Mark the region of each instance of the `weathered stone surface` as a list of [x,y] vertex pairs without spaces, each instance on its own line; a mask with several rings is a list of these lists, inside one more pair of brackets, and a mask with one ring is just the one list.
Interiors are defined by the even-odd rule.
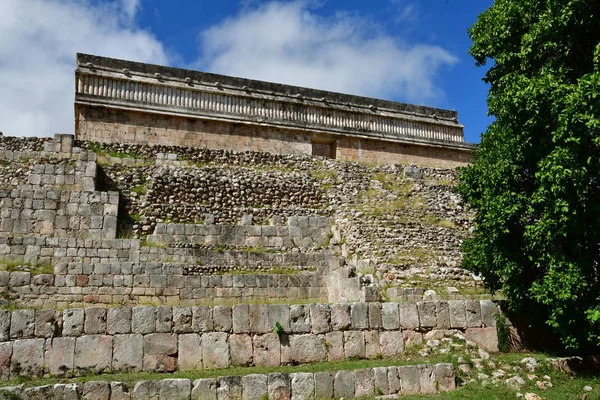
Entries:
[[360,369],[354,371],[355,384],[355,397],[364,397],[373,396],[375,393],[374,389],[373,370],[369,368],[367,369]]
[[13,342],[0,342],[0,379],[4,380],[8,380],[10,378],[11,360],[13,348]]
[[369,322],[369,329],[380,329],[383,327],[382,318],[382,307],[381,303],[377,303],[373,302],[368,304]]
[[315,384],[314,375],[311,373],[290,373],[291,384],[292,400],[311,400],[315,398]]
[[114,346],[112,368],[119,371],[141,371],[143,368],[143,338],[141,334],[123,334],[123,335],[114,335]]
[[85,313],[84,332],[89,335],[100,334],[106,333],[106,321],[107,315],[106,309],[97,307],[85,309]]
[[11,368],[11,375],[16,376],[37,376],[43,374],[43,368],[44,349],[45,339],[23,339],[13,341]]
[[108,382],[102,381],[89,381],[84,383],[83,382],[82,393],[82,400],[105,400],[110,398],[110,386]]
[[63,325],[62,332],[63,336],[79,336],[83,333],[84,329],[84,323],[85,313],[84,309],[74,308],[76,309],[68,309],[63,311]]
[[423,334],[420,332],[418,332],[410,330],[406,330],[402,332],[403,334],[404,341],[405,347],[420,345],[423,343]]
[[256,335],[253,338],[254,362],[258,366],[276,366],[280,365],[281,359],[281,346],[279,338],[275,333],[268,333],[270,334]]
[[496,323],[495,316],[501,312],[498,307],[493,301],[489,300],[481,300],[480,303],[481,314],[482,322],[485,327],[495,327]]
[[10,311],[4,310],[0,310],[0,342],[6,341],[9,340],[10,336],[10,327],[11,319],[12,315]]
[[303,334],[299,335],[294,335],[290,336],[290,345],[292,361],[299,363],[304,363],[325,361],[327,357],[325,335]]
[[379,338],[379,331],[375,330],[368,330],[364,332],[365,348],[365,354],[366,358],[378,358],[381,356],[381,352]]
[[[48,399],[52,397],[52,392],[53,388],[52,385],[42,385],[44,386],[39,386],[28,388],[24,390],[24,395],[26,399],[31,400],[44,400]],[[18,397],[19,399],[22,397]]]
[[192,333],[192,312],[190,307],[178,306],[173,307],[173,333]]
[[166,333],[170,333],[172,330],[172,307],[168,306],[160,306],[156,308],[156,332]]
[[322,333],[328,333],[331,329],[331,310],[328,304],[310,304],[310,314],[312,334],[313,333],[317,334]]
[[35,309],[22,309],[20,310],[16,310],[12,312],[10,328],[10,337],[14,339],[25,338],[33,337],[35,332]]
[[201,336],[195,332],[191,334],[183,334],[179,335],[178,340],[179,345],[178,348],[178,370],[182,371],[197,370],[201,370],[203,365],[202,362],[202,355]]
[[50,338],[52,337],[59,336],[60,332],[60,328],[61,320],[60,322],[61,315],[58,311],[47,309],[42,310],[36,310],[35,321],[35,336],[38,337]]
[[231,332],[233,323],[232,318],[232,308],[228,306],[215,306],[213,310],[213,316],[214,330],[222,332]]
[[233,333],[250,333],[249,316],[249,309],[247,304],[239,304],[234,306],[232,311],[233,315]]
[[356,357],[361,358],[365,358],[366,354],[364,335],[363,331],[343,331],[344,337],[344,353],[346,358],[351,358]]
[[113,337],[106,335],[89,335],[76,338],[75,349],[75,355],[74,368],[77,373],[99,373],[107,371],[111,368],[112,361],[113,341]]
[[138,381],[134,386],[132,394],[132,400],[159,400],[160,381]]
[[206,378],[204,379],[198,379],[193,382],[193,387],[191,393],[191,400],[216,400],[217,398],[216,392],[217,380],[213,378]]
[[44,364],[48,371],[52,375],[59,376],[68,374],[72,372],[74,367],[75,343],[76,339],[72,337],[59,337],[46,340],[44,359]]
[[450,329],[450,324],[449,305],[448,301],[436,301],[436,312],[437,320],[436,329]]
[[466,324],[467,328],[478,328],[482,326],[481,313],[480,302],[476,300],[465,300],[466,312]]
[[435,365],[419,365],[420,373],[420,389],[421,393],[426,394],[433,394],[437,393],[437,385],[435,371]]
[[217,400],[237,399],[241,399],[243,390],[241,377],[237,376],[229,376],[227,377],[219,377],[217,381]]
[[291,400],[291,386],[290,375],[283,373],[269,373],[268,376],[268,396],[269,400]]
[[251,374],[242,377],[242,386],[243,400],[260,400],[264,398],[268,394],[267,377],[266,375],[258,374]]
[[420,325],[419,316],[416,303],[409,302],[405,303],[399,303],[400,324],[403,329],[410,329],[412,330],[419,329]]
[[344,341],[343,332],[334,331],[326,334],[325,337],[327,352],[327,361],[333,361],[342,360],[345,358],[344,347]]
[[253,348],[251,336],[248,334],[233,334],[229,336],[229,344],[231,364],[233,366],[245,366],[250,365],[253,361]]
[[132,309],[129,307],[117,307],[107,310],[107,330],[109,334],[126,334],[131,333]]
[[154,333],[152,334],[144,335],[143,344],[144,357],[143,366],[144,371],[153,371],[168,372],[176,370],[177,343],[177,335],[165,333]]
[[498,344],[498,340],[497,331],[495,327],[487,327],[485,328],[468,328],[465,333],[465,336],[467,340],[475,342],[478,346],[489,352],[499,352]]
[[463,329],[466,327],[466,311],[465,302],[460,300],[448,300],[449,308],[450,328],[454,328]]
[[159,394],[159,399],[180,400],[189,400],[191,392],[191,381],[188,379],[164,379],[160,381]]
[[203,364],[205,369],[220,368],[225,368],[229,367],[229,347],[227,342],[228,336],[226,333],[220,332],[211,332],[202,334],[202,354]]
[[456,389],[456,382],[454,369],[452,364],[446,363],[440,363],[435,365],[435,375],[437,383],[437,389],[441,392],[452,391]]
[[351,303],[351,321],[352,329],[356,330],[369,329],[368,308],[368,303]]
[[334,394],[333,383],[333,377],[330,372],[325,371],[323,372],[318,372],[314,373],[315,389],[315,399],[327,399],[332,398]]
[[214,327],[212,311],[212,307],[204,306],[196,306],[192,308],[192,315],[193,313],[192,322],[192,331],[197,333],[202,332],[210,332],[214,330]]
[[404,339],[402,331],[382,331],[379,335],[381,354],[385,357],[392,357],[396,356],[400,354],[404,351]]
[[387,378],[389,390],[389,394],[392,394],[401,393],[401,382],[398,374],[398,370],[397,367],[393,366],[387,368]]
[[110,382],[110,391],[111,393],[110,400],[131,400],[131,394],[128,387],[124,383],[120,382]]
[[291,333],[290,318],[290,306],[283,304],[274,304],[272,305],[268,305],[268,324],[274,330],[278,321],[286,333]]
[[81,390],[77,384],[55,384],[53,387],[52,400],[79,400],[81,396]]
[[331,307],[331,322],[333,330],[339,331],[343,331],[349,329],[352,323],[351,316],[351,308],[350,304],[333,304]]
[[253,304],[248,306],[249,331],[252,333],[264,334],[273,331],[275,327],[269,326],[268,311],[267,305],[261,304]]
[[399,329],[400,325],[399,312],[399,308],[398,303],[388,302],[381,304],[382,310],[381,308],[382,316],[382,325],[385,330],[395,330]]
[[131,328],[133,333],[145,334],[153,333],[156,331],[157,323],[156,311],[154,307],[148,306],[137,306],[132,308],[131,324]]
[[401,385],[401,390],[403,395],[414,394],[419,394],[420,392],[421,370],[419,366],[409,365],[411,366],[405,366],[397,367],[398,375]]
[[435,327],[437,323],[436,310],[436,302],[417,302],[417,306],[419,314],[420,328],[431,328]]
[[351,398],[355,397],[355,379],[353,371],[347,371],[343,370],[337,372],[334,378],[334,397],[339,398]]
[[311,328],[310,315],[310,307],[307,305],[299,305],[298,304],[290,306],[290,324],[292,333],[306,333],[310,332]]

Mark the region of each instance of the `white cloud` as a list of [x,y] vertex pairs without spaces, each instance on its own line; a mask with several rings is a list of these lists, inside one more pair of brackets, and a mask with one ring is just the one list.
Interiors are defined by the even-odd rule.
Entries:
[[98,5],[90,0],[0,0],[0,113],[0,129],[5,135],[20,136],[48,136],[55,132],[72,133],[74,129],[73,107],[75,54],[81,52],[153,63],[169,63],[163,46],[153,35],[134,26],[133,22],[140,0],[116,0]]
[[441,47],[422,44],[407,44],[400,38],[383,33],[373,22],[352,14],[339,13],[331,17],[319,17],[305,1],[300,0],[293,2],[272,2],[248,9],[202,32],[201,39],[203,57],[195,63],[196,67],[218,73],[362,95],[435,105],[444,94],[434,81],[441,68],[450,66],[457,62],[457,58]]

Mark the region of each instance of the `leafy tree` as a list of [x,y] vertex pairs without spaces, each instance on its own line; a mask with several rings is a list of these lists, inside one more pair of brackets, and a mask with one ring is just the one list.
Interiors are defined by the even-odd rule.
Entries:
[[476,231],[463,245],[465,267],[484,276],[491,291],[501,289],[508,299],[513,310],[529,317],[532,323],[544,323],[554,331],[568,350],[600,345],[600,13],[600,0],[495,0],[494,4],[480,15],[469,31],[473,44],[470,51],[478,66],[491,65],[483,80],[490,85],[488,101],[489,114],[496,118],[483,135],[472,164],[461,171],[460,193],[476,211]]

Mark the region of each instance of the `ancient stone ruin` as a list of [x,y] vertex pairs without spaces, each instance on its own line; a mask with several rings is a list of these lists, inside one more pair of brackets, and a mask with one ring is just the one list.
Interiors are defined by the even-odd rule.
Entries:
[[[0,137],[0,354],[0,377],[8,382],[0,393],[30,399],[302,399],[441,392],[457,388],[452,363],[404,365],[316,372],[227,374],[228,367],[278,367],[364,359],[395,360],[418,345],[478,346],[487,351],[499,351],[495,317],[500,311],[491,298],[476,294],[472,275],[460,268],[460,242],[467,236],[473,216],[452,189],[456,172],[451,168],[355,162],[343,143],[354,139],[368,147],[377,131],[360,132],[368,139],[354,137],[324,122],[306,123],[313,133],[296,133],[295,145],[281,147],[276,142],[265,151],[245,151],[242,138],[264,126],[265,140],[292,134],[277,124],[270,114],[233,129],[224,141],[200,146],[212,133],[194,129],[194,142],[190,128],[159,132],[147,126],[167,126],[154,112],[168,108],[189,125],[222,124],[226,114],[246,110],[246,104],[227,99],[238,85],[246,92],[261,90],[269,107],[283,111],[285,102],[304,102],[303,116],[329,107],[343,119],[342,103],[360,103],[361,98],[329,97],[307,88],[280,99],[287,87],[258,86],[252,81],[216,79],[206,74],[181,77],[175,70],[79,55],[77,107],[77,139],[69,134],[40,139]],[[447,126],[446,149],[438,165],[451,165],[469,160],[453,113],[439,113],[428,126]],[[185,115],[212,90],[223,91],[217,103],[229,105],[220,114]],[[397,137],[397,145],[412,149],[401,157],[424,157],[435,164],[434,150],[441,142],[410,144]],[[164,372],[164,379],[145,379],[127,383],[103,379],[101,373]],[[396,120],[387,101],[359,112],[377,114],[384,132]],[[176,104],[165,103],[161,90],[181,85]],[[221,368],[220,377],[181,378],[177,373],[201,373]],[[61,379],[52,385],[17,385],[20,379]],[[336,153],[321,154],[324,136],[336,143]],[[363,161],[380,161],[365,150]],[[212,78],[208,90],[196,80]],[[69,383],[73,377],[84,377],[85,383]],[[325,97],[317,108],[314,97]]]

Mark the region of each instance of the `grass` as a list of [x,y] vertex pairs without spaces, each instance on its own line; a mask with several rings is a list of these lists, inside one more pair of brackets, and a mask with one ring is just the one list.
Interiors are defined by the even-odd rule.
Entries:
[[131,191],[139,195],[146,195],[147,193],[147,189],[146,185],[137,185],[132,188]]
[[134,152],[118,152],[111,150],[107,151],[102,145],[101,143],[97,142],[91,142],[88,147],[90,151],[100,155],[104,155],[109,157],[124,158],[142,158],[140,155]]
[[54,268],[52,264],[48,262],[44,262],[34,263],[24,261],[21,257],[20,259],[0,259],[0,270],[11,272],[29,272],[33,275],[48,274],[54,274]]
[[391,264],[402,264],[408,262],[412,262],[423,263],[423,264],[432,262],[436,260],[439,255],[437,251],[429,249],[422,247],[416,247],[414,248],[402,249],[397,252],[395,256],[388,258],[387,262]]
[[168,247],[166,243],[162,242],[148,241],[147,238],[140,240],[140,246],[143,246],[152,248],[156,248],[165,249]]

